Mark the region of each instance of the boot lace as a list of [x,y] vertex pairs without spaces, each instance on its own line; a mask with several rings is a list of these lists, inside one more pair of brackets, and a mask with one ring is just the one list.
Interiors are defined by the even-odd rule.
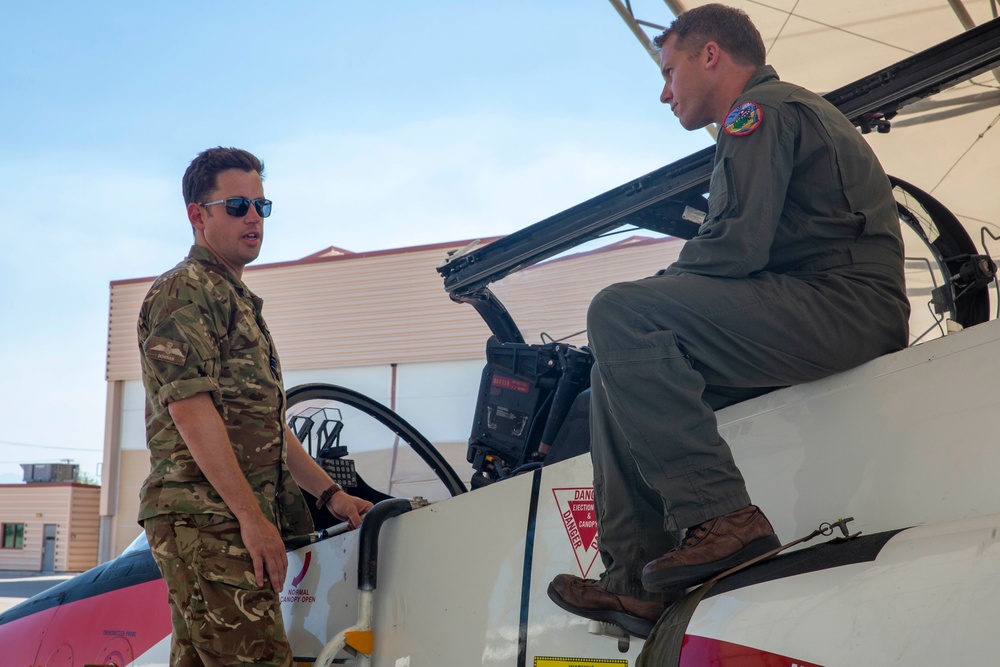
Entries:
[[709,532],[709,527],[710,521],[707,521],[688,528],[679,548],[683,548],[693,546],[702,540]]

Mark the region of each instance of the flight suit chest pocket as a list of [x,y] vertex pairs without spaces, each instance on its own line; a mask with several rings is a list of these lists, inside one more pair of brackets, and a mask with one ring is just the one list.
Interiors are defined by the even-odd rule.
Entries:
[[732,172],[732,160],[728,157],[724,157],[714,166],[708,199],[708,215],[704,224],[709,225],[721,219],[735,215],[738,211],[738,199]]

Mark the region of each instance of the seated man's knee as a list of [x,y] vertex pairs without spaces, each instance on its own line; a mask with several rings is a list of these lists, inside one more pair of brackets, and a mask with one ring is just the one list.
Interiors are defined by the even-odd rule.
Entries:
[[612,284],[603,289],[594,296],[587,311],[587,332],[590,344],[598,349],[609,339],[615,341],[616,345],[621,345],[628,339],[636,335],[638,329],[642,328],[640,321],[643,319],[641,305],[645,296],[643,287],[633,282]]
[[587,321],[588,335],[591,345],[599,346],[606,335],[620,336],[623,331],[630,328],[635,316],[635,312],[626,296],[632,287],[632,283],[617,283],[604,288],[593,297],[587,312]]

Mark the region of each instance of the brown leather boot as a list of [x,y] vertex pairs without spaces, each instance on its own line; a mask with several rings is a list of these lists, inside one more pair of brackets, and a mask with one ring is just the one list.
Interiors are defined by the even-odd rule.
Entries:
[[[646,601],[615,594],[604,589],[595,581],[561,573],[555,577],[548,587],[547,594],[556,605],[569,612],[589,619],[617,625],[630,634],[644,639],[648,636],[656,622],[673,601]],[[684,591],[677,591],[678,597]]]
[[681,544],[661,557],[647,564],[643,569],[642,582],[645,589],[656,592],[680,587],[687,588],[703,582],[718,574],[780,546],[780,542],[768,520],[756,506],[749,505],[741,509],[689,528]]

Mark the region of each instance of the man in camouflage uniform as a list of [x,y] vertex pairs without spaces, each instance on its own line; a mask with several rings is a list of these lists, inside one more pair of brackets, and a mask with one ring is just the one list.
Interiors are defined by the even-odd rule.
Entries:
[[591,428],[600,550],[606,569],[599,582],[561,574],[550,584],[549,596],[564,609],[589,618],[617,623],[637,632],[647,631],[677,593],[779,545],[770,523],[751,501],[729,447],[718,432],[714,410],[780,387],[816,380],[906,346],[909,308],[904,286],[901,232],[890,184],[869,146],[848,120],[824,98],[780,80],[766,64],[763,40],[745,13],[730,7],[707,5],[685,12],[656,40],[665,84],[661,96],[688,131],[716,122],[720,128],[706,216],[697,236],[686,243],[677,261],[655,277],[609,286],[595,297],[588,313],[588,331],[594,356]]
[[306,452],[285,423],[285,398],[277,353],[261,312],[263,302],[241,282],[243,268],[258,257],[263,237],[263,218],[270,214],[271,202],[263,197],[263,164],[247,151],[219,147],[201,152],[184,172],[183,193],[195,241],[188,257],[154,282],[142,304],[137,327],[146,400],[147,439],[152,469],[142,488],[138,520],[146,531],[153,555],[167,583],[172,616],[171,665],[291,665],[292,657],[282,623],[279,597],[288,563],[282,539],[314,530],[300,487],[318,498],[318,505],[356,528],[372,504],[344,493]]

